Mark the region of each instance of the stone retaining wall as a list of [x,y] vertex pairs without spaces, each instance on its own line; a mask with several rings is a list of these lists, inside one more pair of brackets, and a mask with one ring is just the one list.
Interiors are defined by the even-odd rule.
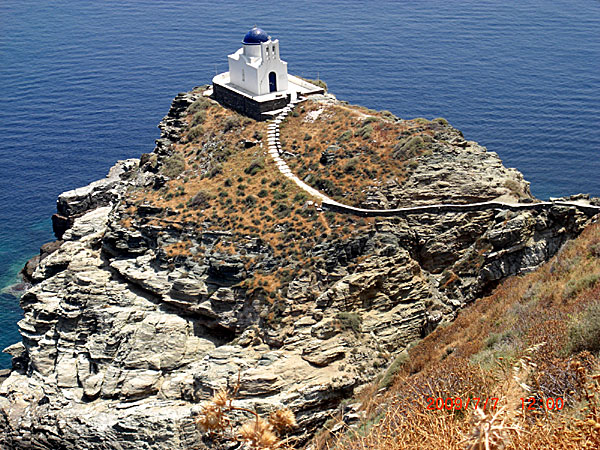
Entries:
[[336,212],[357,215],[363,217],[395,217],[413,214],[430,213],[440,214],[449,213],[457,213],[498,209],[515,211],[520,210],[530,210],[541,211],[556,206],[562,206],[575,207],[590,216],[600,213],[600,207],[591,205],[584,205],[573,202],[563,202],[559,201],[551,202],[527,203],[520,203],[514,204],[494,201],[468,204],[449,204],[427,205],[386,210],[370,210],[344,205],[334,201],[323,200],[322,205],[322,209]]
[[213,84],[213,98],[221,104],[238,112],[259,121],[270,119],[272,117],[262,113],[283,109],[290,101],[290,95],[263,102],[259,102],[229,90],[217,84]]

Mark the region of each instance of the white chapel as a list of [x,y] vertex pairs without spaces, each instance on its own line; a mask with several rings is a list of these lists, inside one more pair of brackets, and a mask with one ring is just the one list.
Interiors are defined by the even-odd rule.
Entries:
[[265,120],[271,117],[279,110],[284,107],[291,101],[303,96],[324,92],[323,88],[315,85],[301,78],[288,74],[287,63],[280,58],[279,40],[271,38],[264,30],[256,26],[247,32],[242,41],[242,47],[228,56],[229,71],[216,75],[213,79],[213,87],[211,95],[223,105],[257,120]]
[[260,28],[254,26],[245,36],[242,42],[243,47],[228,56],[230,83],[238,86],[254,95],[261,95],[273,92],[287,91],[288,83],[287,62],[280,60],[279,47],[279,40],[273,40]]

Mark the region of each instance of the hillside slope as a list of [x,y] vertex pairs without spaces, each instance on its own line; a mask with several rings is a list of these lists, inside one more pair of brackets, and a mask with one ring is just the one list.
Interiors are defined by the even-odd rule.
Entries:
[[[361,394],[363,401],[359,411],[363,418],[349,429],[329,423],[329,428],[340,429],[334,438],[326,433],[321,435],[319,449],[327,439],[333,449],[343,450],[368,448],[376,450],[437,449],[442,441],[446,449],[482,448],[487,441],[491,449],[595,449],[600,447],[600,367],[598,356],[600,349],[600,224],[596,223],[586,229],[579,238],[566,244],[556,256],[533,273],[508,279],[491,296],[481,299],[461,312],[453,323],[439,328],[398,358],[392,370]],[[481,415],[475,411],[478,397],[480,410],[486,408]]]
[[[575,206],[560,206],[518,211],[502,210],[409,214],[401,218],[364,218],[323,211],[318,203],[280,173],[266,149],[267,125],[241,116],[204,97],[202,87],[176,97],[167,116],[160,122],[161,136],[153,152],[117,164],[105,179],[60,195],[53,222],[59,240],[27,268],[32,286],[20,300],[25,314],[19,326],[23,341],[9,348],[15,367],[0,388],[0,441],[5,447],[23,449],[192,448],[213,442],[194,423],[205,401],[218,389],[237,386],[236,406],[264,413],[284,406],[295,412],[298,423],[292,442],[303,443],[336,411],[340,402],[387,367],[407,346],[453,318],[462,307],[494,288],[505,277],[536,269],[585,228],[590,218]],[[504,168],[496,155],[465,139],[445,121],[401,120],[388,113],[349,106],[327,94],[311,98],[297,108],[281,126],[281,139],[286,141],[286,161],[300,175],[345,201],[365,205],[402,205],[413,200],[420,203],[481,200],[509,196],[535,202],[518,171]]]

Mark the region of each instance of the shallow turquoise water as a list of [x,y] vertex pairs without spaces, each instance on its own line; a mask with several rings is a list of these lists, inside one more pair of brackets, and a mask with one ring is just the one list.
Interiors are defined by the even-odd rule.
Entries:
[[[532,183],[533,193],[542,198],[585,191],[600,196],[600,32],[600,2],[590,0],[458,1],[349,1],[264,3],[257,2],[129,1],[82,2],[73,0],[28,2],[3,0],[0,15],[0,224],[0,287],[12,283],[21,265],[52,237],[49,219],[59,193],[102,177],[114,161],[151,151],[158,134],[156,126],[176,93],[210,81],[214,73],[227,70],[226,55],[236,50],[245,32],[256,23],[280,40],[282,58],[288,61],[290,73],[326,80],[337,97],[377,109],[387,109],[402,117],[445,117],[468,137],[500,154],[506,165],[519,168]],[[20,312],[16,298],[0,295],[0,348],[19,340],[16,325]],[[0,356],[0,368],[9,365],[6,355]]]

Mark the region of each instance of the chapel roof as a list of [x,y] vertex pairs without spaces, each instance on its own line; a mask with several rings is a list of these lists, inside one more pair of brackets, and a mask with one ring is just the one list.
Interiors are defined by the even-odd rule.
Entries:
[[246,34],[242,42],[243,44],[250,45],[255,45],[259,44],[263,42],[267,42],[270,38],[265,31],[260,28],[255,26]]

